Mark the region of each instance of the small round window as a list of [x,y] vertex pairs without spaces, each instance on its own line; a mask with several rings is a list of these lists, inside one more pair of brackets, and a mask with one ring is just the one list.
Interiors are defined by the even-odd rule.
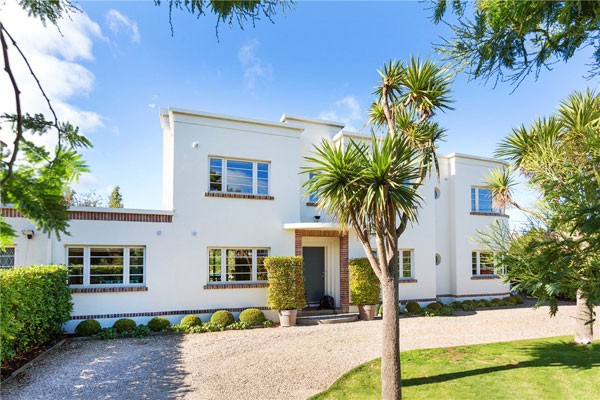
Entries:
[[436,266],[439,266],[440,265],[442,260],[440,255],[437,253],[436,252],[435,258],[435,262]]
[[440,197],[440,189],[436,187],[434,190],[434,198],[437,199]]

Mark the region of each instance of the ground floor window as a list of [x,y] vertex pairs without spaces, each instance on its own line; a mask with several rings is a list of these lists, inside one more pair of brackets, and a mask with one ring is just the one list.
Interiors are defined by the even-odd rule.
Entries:
[[400,279],[409,279],[413,278],[413,250],[401,249],[403,250],[399,250],[400,258],[399,268],[400,274]]
[[472,275],[498,275],[499,269],[495,266],[494,257],[494,253],[489,251],[472,251]]
[[2,268],[6,269],[11,268],[15,266],[15,247],[10,247],[6,246],[4,250],[0,249],[0,268]]
[[128,247],[112,246],[108,247],[92,246],[75,246],[67,248],[67,265],[69,272],[69,285],[103,285],[107,286],[122,285],[140,285],[145,283],[145,247],[140,246]]
[[264,258],[269,256],[269,249],[265,248],[211,248],[208,250],[209,282],[265,281],[268,279],[267,272],[264,266]]

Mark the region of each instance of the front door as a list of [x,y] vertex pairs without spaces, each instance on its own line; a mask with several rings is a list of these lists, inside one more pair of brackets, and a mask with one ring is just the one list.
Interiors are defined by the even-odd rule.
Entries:
[[303,247],[304,269],[306,299],[308,303],[319,303],[325,294],[325,247]]

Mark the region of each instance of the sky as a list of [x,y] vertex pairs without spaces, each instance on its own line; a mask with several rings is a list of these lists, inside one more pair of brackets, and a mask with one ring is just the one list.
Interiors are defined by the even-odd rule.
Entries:
[[[216,18],[211,15],[198,18],[179,10],[172,11],[173,35],[169,23],[168,6],[146,1],[124,2],[76,2],[81,10],[60,22],[61,33],[52,25],[45,26],[24,14],[12,0],[0,0],[0,18],[21,46],[55,105],[60,118],[76,124],[95,146],[82,152],[91,170],[73,187],[80,192],[94,191],[105,196],[117,185],[121,186],[125,207],[161,209],[162,134],[158,114],[159,108],[169,106],[278,121],[283,113],[322,118],[344,122],[350,130],[362,127],[378,78],[377,69],[391,59],[407,60],[412,54],[439,59],[432,46],[451,34],[446,26],[432,24],[426,2],[390,2],[297,2],[294,9],[276,15],[271,22],[265,18],[242,28],[221,24],[216,36]],[[491,157],[498,142],[516,126],[550,114],[572,91],[598,87],[598,80],[585,80],[591,50],[583,50],[567,63],[558,64],[537,79],[532,75],[516,89],[507,83],[497,85],[468,82],[464,74],[459,74],[452,87],[453,109],[435,117],[447,131],[446,141],[440,144],[439,154],[457,152]],[[19,73],[25,110],[48,110],[14,50],[10,56]],[[14,102],[5,73],[0,78],[0,112],[14,112]],[[0,134],[4,141],[9,133],[4,128]],[[51,145],[53,138],[37,138]],[[521,195],[524,201],[531,201],[532,196]]]

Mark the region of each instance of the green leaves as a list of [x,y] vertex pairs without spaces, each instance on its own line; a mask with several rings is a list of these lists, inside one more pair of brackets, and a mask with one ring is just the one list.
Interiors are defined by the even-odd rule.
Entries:
[[264,265],[268,272],[269,285],[267,292],[268,304],[274,310],[290,310],[301,309],[306,307],[305,291],[303,269],[303,257],[268,257],[264,259]]

